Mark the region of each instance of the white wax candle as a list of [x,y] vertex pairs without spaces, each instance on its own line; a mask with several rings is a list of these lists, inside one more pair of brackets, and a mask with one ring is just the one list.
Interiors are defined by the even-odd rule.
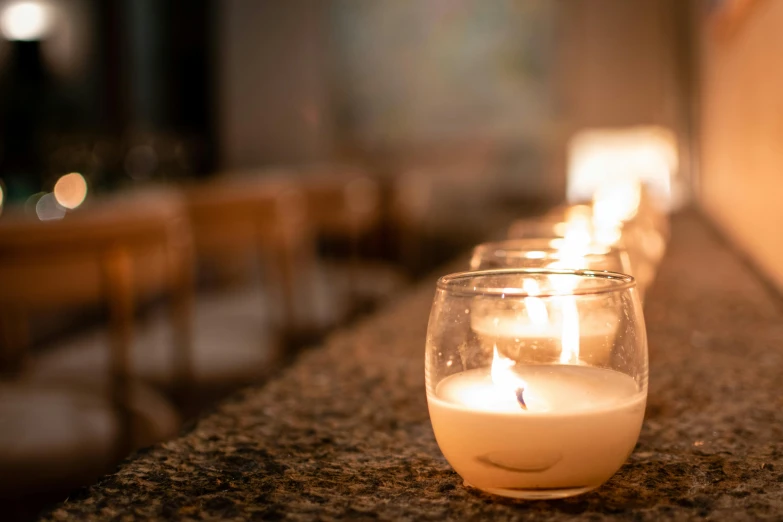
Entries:
[[616,371],[578,365],[530,365],[513,371],[525,386],[524,397],[528,410],[522,409],[513,391],[492,381],[489,368],[466,371],[447,377],[438,384],[435,393],[428,393],[429,410],[436,439],[446,459],[468,484],[484,490],[510,496],[533,498],[541,491],[541,499],[555,493],[551,490],[590,490],[608,480],[621,466],[633,449],[641,428],[647,398],[631,377]]

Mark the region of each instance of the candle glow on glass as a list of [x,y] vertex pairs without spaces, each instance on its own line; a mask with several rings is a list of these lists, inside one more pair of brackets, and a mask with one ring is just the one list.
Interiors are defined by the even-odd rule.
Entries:
[[527,312],[533,324],[543,325],[549,322],[548,312],[545,303],[540,298],[536,297],[540,292],[538,283],[532,279],[525,279],[523,282],[523,289],[528,293],[528,297],[523,298]]
[[592,233],[594,242],[609,246],[623,245],[630,257],[634,276],[638,281],[642,292],[653,279],[657,265],[664,253],[668,228],[666,214],[682,205],[685,198],[685,185],[678,173],[678,151],[674,133],[662,127],[633,127],[608,129],[586,129],[574,135],[570,141],[568,151],[567,199],[572,202],[592,201]]
[[563,319],[562,323],[561,346],[560,363],[567,364],[572,363],[576,365],[579,361],[580,347],[579,324],[579,315],[575,299],[569,295],[564,300],[562,308]]
[[[589,219],[583,215],[578,215],[574,219],[566,233],[560,248],[561,258],[548,266],[552,268],[566,268],[577,269],[584,268],[587,249],[592,240]],[[580,352],[580,323],[578,310],[575,297],[571,295],[565,295],[561,300],[562,326],[560,364],[578,364]],[[553,287],[566,294],[571,292],[575,289],[577,279],[555,275],[550,277]]]
[[641,200],[641,182],[637,179],[628,178],[601,185],[594,193],[592,204],[592,219],[593,227],[597,241],[604,244],[611,245],[615,244],[621,239],[623,223],[630,221],[638,213]]
[[[439,330],[432,325],[452,325],[451,320],[430,322],[425,370],[428,406],[435,438],[447,461],[469,486],[502,496],[532,499],[557,498],[583,493],[601,485],[620,468],[634,448],[642,423],[646,400],[646,365],[635,375],[617,361],[627,361],[633,347],[642,350],[646,361],[646,340],[630,336],[617,336],[618,327],[636,319],[621,306],[636,302],[631,288],[623,288],[631,300],[590,290],[598,285],[632,284],[634,280],[613,274],[589,273],[542,268],[539,272],[529,269],[470,273],[451,277],[468,279],[469,288],[476,289],[476,283],[467,278],[486,278],[487,293],[471,296],[469,309],[458,306],[460,320],[469,323],[470,330],[460,340],[449,327]],[[580,244],[580,226],[575,226],[556,262],[580,264],[587,252]],[[433,317],[450,308],[438,308],[437,297]],[[463,368],[455,368],[450,362],[460,359]],[[440,364],[447,370],[438,374]]]
[[[509,300],[502,306],[487,308],[481,301],[476,304],[471,315],[471,327],[486,350],[498,350],[513,359],[523,346],[535,346],[528,354],[529,361],[568,364],[582,364],[583,353],[594,364],[609,357],[612,339],[619,325],[619,320],[611,310],[595,309],[586,310],[587,315],[582,317],[573,293],[579,279],[569,274],[550,274],[545,279],[547,285],[556,294],[541,298],[541,282],[531,278],[521,279],[520,285],[527,295],[517,301]],[[570,236],[560,248],[558,259],[548,264],[547,268],[564,269],[575,269],[588,268],[586,256],[595,245],[583,246]]]
[[660,127],[634,127],[609,129],[586,129],[574,135],[569,144],[567,195],[569,202],[589,201],[598,188],[615,185],[623,180],[632,179],[647,185],[659,206],[668,210],[677,205],[682,197],[677,182],[678,154],[675,136],[670,130]]

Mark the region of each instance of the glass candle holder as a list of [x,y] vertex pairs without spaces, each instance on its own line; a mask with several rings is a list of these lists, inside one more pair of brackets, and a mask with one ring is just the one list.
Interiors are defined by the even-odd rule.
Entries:
[[470,262],[470,270],[481,270],[515,268],[545,268],[601,270],[633,275],[629,257],[623,248],[593,244],[571,247],[561,237],[553,239],[521,239],[484,243],[474,248]]
[[556,217],[548,216],[542,217],[518,219],[512,222],[508,229],[507,236],[508,239],[547,239],[564,238],[568,228],[568,223]]
[[[625,252],[629,262],[628,270],[624,272],[633,275],[642,294],[655,277],[657,262],[662,255],[665,247],[665,239],[640,221],[622,222],[617,221],[603,222],[594,216],[592,220],[588,220],[581,213],[575,222],[559,221],[548,217],[516,220],[509,228],[507,238],[519,240],[546,239],[552,241],[552,245],[561,248],[566,242],[586,248],[592,245],[605,245]],[[653,251],[657,257],[653,258]]]
[[634,278],[623,274],[580,270],[510,269],[469,272],[444,276],[438,282],[428,327],[425,363],[426,390],[432,426],[441,451],[466,484],[492,494],[523,499],[550,499],[582,494],[603,484],[621,467],[635,446],[642,423],[647,397],[647,342],[643,316]]

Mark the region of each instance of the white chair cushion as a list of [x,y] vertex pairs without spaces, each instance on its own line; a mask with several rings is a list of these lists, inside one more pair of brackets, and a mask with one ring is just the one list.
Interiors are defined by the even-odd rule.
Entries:
[[296,288],[294,295],[296,325],[305,328],[314,328],[321,331],[337,326],[351,314],[356,301],[376,303],[383,302],[406,285],[405,277],[397,270],[386,264],[361,261],[358,265],[347,262],[318,261],[311,269],[299,274],[295,282]]
[[340,263],[323,263],[323,269],[330,279],[344,286],[346,293],[350,292],[352,283],[357,298],[367,300],[377,304],[391,297],[404,288],[407,283],[406,277],[400,270],[386,263],[361,260],[360,262],[354,265],[347,261]]
[[[243,290],[227,294],[199,296],[195,307],[193,321],[193,343],[191,349],[191,362],[194,381],[199,384],[221,384],[247,381],[263,375],[278,354],[277,342],[265,316],[265,304],[260,292]],[[85,376],[108,376],[110,356],[109,337],[107,328],[98,328],[43,352],[32,361],[28,375],[35,380],[57,381],[79,379]],[[160,311],[146,323],[135,328],[131,357],[131,371],[133,375],[163,386],[171,385],[175,367],[174,340],[167,311]]]
[[[113,463],[115,444],[120,433],[116,413],[103,390],[85,382],[78,388],[59,385],[25,382],[13,382],[0,385],[0,486],[5,490],[22,491],[50,485],[74,484],[80,480],[106,471]],[[134,447],[145,446],[176,435],[180,423],[179,415],[168,402],[151,389],[139,383],[133,383],[130,400],[134,428],[131,441]]]

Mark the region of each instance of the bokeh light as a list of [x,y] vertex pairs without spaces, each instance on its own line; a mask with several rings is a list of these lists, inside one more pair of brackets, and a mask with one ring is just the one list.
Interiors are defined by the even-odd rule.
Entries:
[[29,41],[42,39],[49,31],[52,19],[49,6],[42,2],[26,1],[9,4],[5,7],[0,15],[0,29],[7,40],[14,40]]
[[641,200],[641,184],[638,179],[626,178],[610,184],[605,184],[598,187],[593,196],[593,221],[598,226],[613,226],[631,220],[638,212]]
[[65,215],[66,209],[57,203],[53,193],[47,193],[39,198],[35,206],[36,216],[42,221],[57,220],[62,219]]
[[644,184],[657,207],[664,211],[670,211],[681,200],[681,195],[677,194],[678,158],[677,144],[673,133],[667,129],[659,127],[632,127],[611,129],[584,129],[570,139],[567,190],[567,199],[574,203],[591,201],[599,189],[623,184],[623,191],[632,184]]
[[73,172],[64,175],[59,178],[55,184],[53,193],[57,203],[61,206],[67,209],[74,209],[80,206],[84,201],[86,197],[88,189],[87,183],[85,179],[80,173]]

